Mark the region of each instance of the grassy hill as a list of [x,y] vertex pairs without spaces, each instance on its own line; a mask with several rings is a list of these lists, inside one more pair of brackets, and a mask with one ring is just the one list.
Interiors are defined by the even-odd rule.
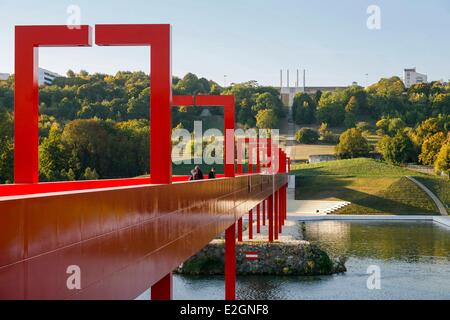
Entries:
[[406,214],[410,215],[425,214],[439,214],[434,202],[417,186],[404,176],[413,176],[425,184],[444,202],[448,204],[450,189],[450,182],[444,179],[425,175],[370,159],[353,159],[336,161],[325,163],[305,165],[298,165],[294,167],[293,173],[297,175],[296,186],[296,200],[335,200],[348,201],[352,204],[336,212],[336,214]]

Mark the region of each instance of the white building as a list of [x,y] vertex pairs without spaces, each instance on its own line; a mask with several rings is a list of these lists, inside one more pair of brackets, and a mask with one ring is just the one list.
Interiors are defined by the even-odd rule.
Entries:
[[7,80],[9,78],[10,74],[6,73],[0,73],[0,80]]
[[420,83],[427,83],[427,75],[418,73],[416,72],[416,68],[411,68],[413,69],[405,69],[404,72],[404,81],[406,88],[409,88],[414,85]]
[[45,69],[39,68],[38,77],[39,78],[38,82],[40,86],[43,85],[50,85],[53,83],[54,79],[58,77],[62,77],[62,76],[58,74]]

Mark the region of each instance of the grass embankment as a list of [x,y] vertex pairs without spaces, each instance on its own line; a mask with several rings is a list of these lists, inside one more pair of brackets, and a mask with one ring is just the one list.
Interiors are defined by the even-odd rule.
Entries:
[[291,152],[291,160],[294,161],[301,161],[308,160],[311,155],[333,155],[335,152],[335,146],[333,145],[311,145],[299,144],[291,147],[290,154]]
[[394,214],[398,215],[439,214],[438,210],[431,198],[415,184],[404,176],[412,176],[418,179],[428,186],[444,202],[448,202],[450,190],[450,182],[440,178],[425,175],[370,159],[354,159],[350,160],[343,160],[317,164],[295,166],[293,173],[297,175],[296,186],[296,200],[336,200],[352,202],[352,204],[335,212],[335,214]]

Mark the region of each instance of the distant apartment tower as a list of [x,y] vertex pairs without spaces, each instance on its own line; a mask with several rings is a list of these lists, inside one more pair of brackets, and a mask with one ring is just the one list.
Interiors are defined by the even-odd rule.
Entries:
[[404,80],[406,88],[409,88],[414,85],[420,83],[427,83],[427,75],[418,73],[416,72],[416,68],[412,68],[410,69],[405,69],[404,72]]
[[6,73],[0,73],[0,80],[7,80],[10,76],[10,74]]
[[43,85],[52,85],[53,81],[58,77],[62,77],[62,76],[58,74],[51,71],[45,69],[39,68],[39,73],[38,71],[39,76],[39,80],[38,82],[40,86]]

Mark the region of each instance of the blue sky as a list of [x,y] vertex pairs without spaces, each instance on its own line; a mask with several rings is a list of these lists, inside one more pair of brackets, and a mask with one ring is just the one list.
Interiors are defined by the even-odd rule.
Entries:
[[[279,69],[291,69],[291,85],[295,82],[294,73],[297,68],[307,69],[307,85],[349,85],[353,80],[365,85],[367,73],[369,83],[377,81],[381,77],[400,75],[405,67],[417,67],[419,72],[427,73],[432,80],[450,79],[450,46],[448,24],[450,20],[450,2],[446,0],[339,0],[296,0],[158,0],[130,0],[124,1],[108,0],[32,0],[0,0],[0,72],[13,72],[14,60],[14,25],[65,24],[68,16],[66,12],[68,6],[74,4],[81,7],[81,24],[112,23],[172,23],[172,58],[173,74],[179,76],[192,72],[223,84],[226,74],[228,83],[255,80],[262,84],[279,85]],[[40,48],[40,66],[63,74],[68,69],[96,72],[114,73],[119,70],[149,70],[149,49],[144,47],[124,48],[109,47],[105,48]],[[381,9],[381,30],[370,30],[365,26],[368,16],[366,12],[368,5],[378,5]]]

